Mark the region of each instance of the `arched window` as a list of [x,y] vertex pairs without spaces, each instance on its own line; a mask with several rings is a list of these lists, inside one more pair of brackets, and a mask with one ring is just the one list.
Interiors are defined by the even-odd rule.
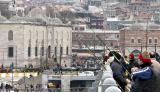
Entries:
[[66,55],[68,55],[69,54],[68,45],[66,48]]
[[138,40],[138,44],[142,43],[142,39],[140,38],[138,38],[137,42]]
[[35,52],[35,56],[38,56],[38,45],[37,47],[38,43],[38,40],[36,40]]
[[13,31],[11,29],[8,33],[8,39],[9,41],[13,40]]
[[49,44],[48,49],[48,58],[51,58],[51,46]]
[[31,39],[29,40],[28,53],[28,57],[31,57]]
[[8,47],[8,57],[12,58],[13,56],[14,58],[14,47]]
[[131,37],[131,43],[134,43],[134,37]]

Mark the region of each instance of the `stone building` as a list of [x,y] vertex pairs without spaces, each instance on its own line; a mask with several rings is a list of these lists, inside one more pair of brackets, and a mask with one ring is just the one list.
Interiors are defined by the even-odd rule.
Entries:
[[[105,43],[106,45],[104,46],[107,46],[112,49],[114,49],[118,47],[119,43],[119,31],[114,31],[95,29],[97,30],[91,29],[85,29],[87,30],[79,31],[73,31],[72,34],[72,44],[73,42],[72,46],[74,47],[81,48],[86,48],[86,46],[93,47],[94,47],[94,44],[96,48],[101,47],[103,48]],[[101,38],[102,41],[100,41],[97,37]]]
[[138,23],[140,24],[136,24],[125,28],[120,31],[120,46],[123,52],[123,54],[126,54],[127,55],[132,52],[139,53],[147,50],[148,51],[154,51],[159,53],[160,51],[160,44],[159,46],[160,40],[159,41],[160,37],[160,26],[155,24],[149,23],[147,24],[149,25],[147,25],[143,23]]
[[4,66],[8,66],[13,62],[16,68],[17,67],[23,67],[26,65],[32,64],[34,68],[35,67],[53,66],[57,63],[63,64],[64,62],[66,65],[70,65],[71,48],[72,44],[72,29],[70,25],[64,24],[58,19],[56,18],[50,18],[46,17],[41,8],[34,8],[34,9],[30,11],[29,15],[25,17],[21,17],[15,16],[9,19],[4,18],[6,17],[0,16],[0,42],[1,40],[0,47],[0,64],[3,64]]

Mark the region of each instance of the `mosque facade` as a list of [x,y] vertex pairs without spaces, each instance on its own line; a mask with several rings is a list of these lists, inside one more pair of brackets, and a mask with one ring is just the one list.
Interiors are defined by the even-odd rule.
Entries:
[[58,63],[62,65],[70,65],[71,58],[72,36],[72,29],[70,25],[68,24],[63,24],[60,19],[56,18],[49,18],[46,16],[41,8],[33,8],[28,15],[23,17],[19,17],[18,15],[12,17],[9,19],[4,18],[6,17],[0,16],[0,44],[0,64],[3,64],[4,66],[8,66],[13,63],[15,67],[23,67],[26,65],[33,65],[33,67],[36,67],[53,66]]

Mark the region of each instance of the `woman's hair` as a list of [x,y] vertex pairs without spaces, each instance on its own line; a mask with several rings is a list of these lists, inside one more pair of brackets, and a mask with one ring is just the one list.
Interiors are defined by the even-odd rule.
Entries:
[[151,66],[152,63],[150,62],[145,62],[147,63],[143,63],[143,64],[139,66],[142,68],[149,66]]

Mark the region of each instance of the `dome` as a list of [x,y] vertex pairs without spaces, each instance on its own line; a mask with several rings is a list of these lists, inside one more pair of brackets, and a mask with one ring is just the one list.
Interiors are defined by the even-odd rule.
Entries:
[[33,8],[29,13],[28,16],[36,18],[41,17],[45,17],[46,15],[46,10],[39,7],[35,7],[37,8]]
[[[102,92],[106,92],[104,91],[109,87],[113,86],[117,86],[116,81],[112,78],[109,78],[105,79],[101,85],[102,87]],[[116,92],[116,91],[115,90],[115,92]]]
[[16,16],[18,15],[14,16],[9,19],[10,21],[19,22],[25,22],[24,18],[25,19],[24,17]]
[[63,22],[58,18],[52,18],[47,20],[50,20],[48,22],[51,24],[63,24]]
[[102,78],[103,72],[101,69],[100,71],[96,72],[98,73],[96,77],[96,81],[98,81]]
[[103,72],[112,72],[112,70],[110,66],[111,65],[105,65],[105,68],[107,70]]
[[0,13],[0,21],[7,21],[7,18],[1,15],[1,11]]
[[108,78],[103,81],[103,85],[113,85],[113,86],[117,85],[115,80],[112,78]]
[[121,91],[118,87],[112,86],[110,87],[109,87],[104,91],[107,92],[121,92]]
[[103,81],[108,78],[113,78],[113,75],[112,74],[108,72],[109,73],[104,73],[102,76],[101,80]]

